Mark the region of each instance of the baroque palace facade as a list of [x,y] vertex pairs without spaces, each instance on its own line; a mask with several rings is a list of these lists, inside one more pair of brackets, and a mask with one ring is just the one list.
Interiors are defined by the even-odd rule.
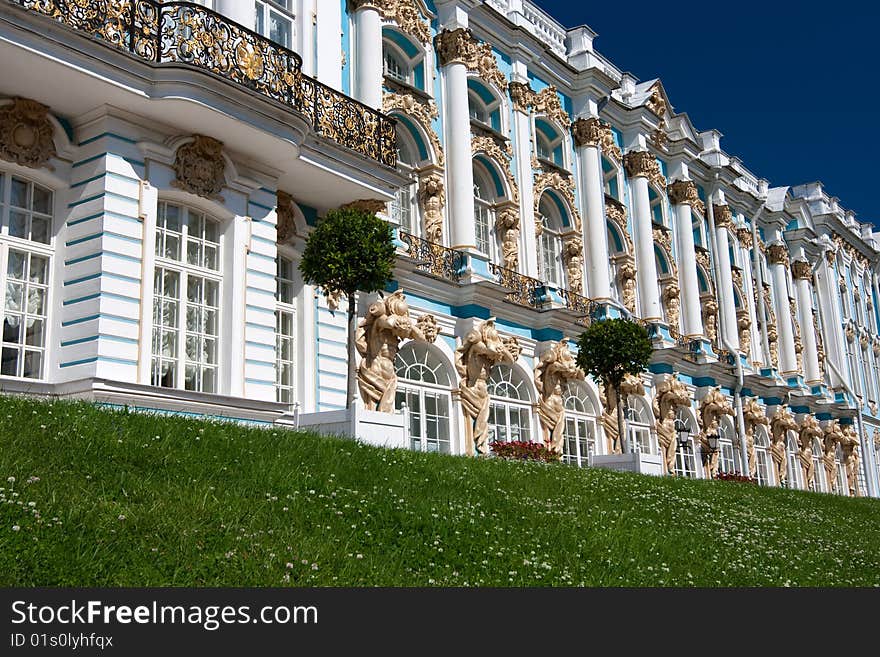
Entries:
[[[108,404],[264,422],[345,408],[346,317],[335,296],[303,284],[296,267],[311,225],[329,209],[353,205],[375,211],[394,225],[399,258],[389,294],[358,299],[363,332],[357,349],[373,363],[378,341],[395,358],[396,384],[361,367],[363,405],[405,409],[408,443],[419,450],[469,454],[496,440],[549,440],[576,466],[613,451],[617,432],[614,400],[571,365],[572,342],[589,322],[624,315],[645,324],[655,348],[650,372],[625,382],[626,433],[637,451],[658,455],[670,473],[697,478],[739,471],[765,484],[878,497],[880,418],[878,237],[817,183],[772,187],[721,148],[719,131],[697,131],[686,114],[675,112],[659,79],[641,82],[597,53],[589,27],[567,29],[526,0],[207,0],[198,4],[147,0],[0,0],[0,306],[3,310],[1,389],[6,392],[87,398]],[[392,340],[377,333],[380,317],[407,324]]]

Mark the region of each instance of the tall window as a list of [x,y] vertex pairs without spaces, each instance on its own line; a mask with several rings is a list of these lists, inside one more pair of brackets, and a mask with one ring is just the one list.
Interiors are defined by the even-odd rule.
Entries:
[[276,400],[291,406],[295,399],[295,330],[296,322],[294,276],[294,264],[292,260],[283,256],[279,255],[277,259],[276,300]]
[[561,223],[558,210],[551,199],[545,194],[542,198],[539,207],[539,215],[541,223],[541,230],[539,238],[539,256],[540,278],[544,281],[556,286],[563,286],[561,259]]
[[813,441],[812,450],[812,458],[814,474],[814,486],[813,490],[819,492],[824,492],[828,491],[823,460],[823,447],[820,441],[817,439]]
[[586,466],[590,455],[596,453],[596,421],[597,413],[594,405],[588,394],[586,385],[578,382],[569,382],[564,399],[564,405],[566,410],[565,419],[565,434],[563,460],[567,463],[579,466]]
[[719,426],[718,451],[719,449],[718,471],[721,473],[733,473],[737,471],[738,460],[736,457],[733,441],[733,431],[729,424],[722,421]]
[[477,249],[491,258],[494,256],[491,241],[491,234],[495,219],[495,213],[492,203],[494,199],[491,189],[484,176],[479,170],[475,169],[474,174],[474,202],[475,236]]
[[3,312],[2,348],[0,352],[0,375],[36,379],[44,378],[50,265],[52,252],[50,247],[52,230],[53,196],[51,191],[27,180],[0,172],[0,301]]
[[643,397],[632,395],[628,395],[626,405],[627,432],[630,446],[633,450],[648,454],[658,454],[656,440],[651,431],[651,411]]
[[206,392],[218,392],[218,343],[220,283],[220,241],[218,224],[200,211],[160,201],[158,209],[155,246],[156,260],[154,287],[151,381],[153,385]]
[[756,428],[755,439],[756,461],[756,472],[752,475],[757,477],[759,485],[767,486],[772,484],[771,475],[769,448],[769,438],[766,430],[762,425]]
[[688,414],[681,407],[676,414],[676,434],[681,429],[686,429],[689,433],[689,438],[687,444],[681,444],[677,442],[676,453],[675,472],[677,476],[691,478],[696,478],[697,474],[693,438],[696,433],[696,429]]
[[789,488],[802,490],[806,487],[803,478],[803,474],[801,469],[800,460],[798,456],[799,448],[797,437],[793,431],[789,431],[787,441],[788,478]]
[[398,352],[395,364],[396,373],[399,378],[394,407],[399,411],[405,402],[409,415],[409,431],[412,449],[419,451],[450,453],[450,378],[446,367],[431,349],[425,345],[409,343]]
[[495,366],[489,381],[488,389],[490,397],[489,438],[491,442],[531,441],[531,405],[528,389],[529,385],[519,371],[507,365]]
[[469,105],[469,112],[470,118],[483,124],[489,124],[489,112],[486,106],[476,93],[471,90],[468,95]]
[[407,138],[399,130],[398,135],[398,166],[402,173],[408,177],[408,181],[401,186],[396,193],[394,200],[390,203],[389,212],[391,219],[398,224],[402,231],[412,234],[418,234],[418,223],[416,205],[416,182],[414,171],[417,161],[413,154],[415,150]]
[[293,22],[293,16],[291,12],[291,6],[292,0],[255,0],[255,31],[264,36],[287,48],[292,48]]

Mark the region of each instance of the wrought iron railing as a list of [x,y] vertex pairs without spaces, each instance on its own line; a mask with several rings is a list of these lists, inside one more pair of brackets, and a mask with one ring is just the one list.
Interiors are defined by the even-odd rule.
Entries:
[[586,316],[591,314],[594,308],[594,302],[589,298],[561,287],[558,291],[565,304],[567,309],[573,312]]
[[300,55],[202,6],[186,2],[161,3],[150,0],[6,0],[11,3],[55,20],[69,27],[157,65],[188,65],[235,83],[283,104],[306,118],[317,134],[389,167],[396,167],[396,137],[393,119],[364,105],[302,73]]
[[544,285],[540,280],[529,277],[513,270],[491,263],[489,265],[490,271],[495,277],[498,284],[511,290],[506,299],[510,302],[539,309],[542,304],[542,298],[539,297],[538,292]]
[[423,239],[403,231],[399,233],[400,240],[407,244],[408,249],[407,256],[416,261],[416,268],[420,271],[442,279],[454,282],[458,282],[465,264],[465,254],[461,252]]

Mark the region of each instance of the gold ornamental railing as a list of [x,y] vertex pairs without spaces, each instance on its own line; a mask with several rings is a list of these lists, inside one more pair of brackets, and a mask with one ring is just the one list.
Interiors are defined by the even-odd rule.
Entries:
[[285,105],[305,118],[317,134],[389,167],[396,167],[396,137],[393,119],[364,105],[302,73],[302,61],[299,55],[203,6],[186,2],[159,3],[154,0],[6,0],[25,9],[45,16],[142,59],[160,65],[182,65],[191,66],[242,86]]
[[400,240],[407,244],[407,256],[416,261],[416,266],[418,270],[441,279],[453,282],[458,282],[465,264],[464,253],[423,239],[402,231],[399,234]]
[[490,271],[495,277],[498,284],[511,290],[506,296],[507,301],[528,307],[540,308],[543,300],[539,297],[538,290],[543,288],[544,284],[539,280],[523,275],[516,271],[502,267],[493,263],[489,264]]

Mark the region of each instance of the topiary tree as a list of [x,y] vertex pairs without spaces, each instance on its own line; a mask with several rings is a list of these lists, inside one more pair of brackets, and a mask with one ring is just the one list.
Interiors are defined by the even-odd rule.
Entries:
[[353,352],[356,333],[355,294],[359,291],[368,293],[382,290],[392,275],[395,259],[395,250],[391,226],[371,212],[353,208],[330,210],[319,220],[307,239],[299,269],[306,283],[324,288],[325,293],[342,292],[348,300],[348,328],[347,351],[348,363],[346,408],[349,408],[355,393],[356,371]]
[[621,384],[627,374],[637,375],[647,369],[653,350],[646,329],[637,323],[626,319],[610,319],[594,322],[579,336],[577,345],[579,349],[576,360],[578,365],[608,389],[613,389],[616,400],[618,428],[623,453],[627,453],[627,448],[623,423],[623,414],[620,393]]

